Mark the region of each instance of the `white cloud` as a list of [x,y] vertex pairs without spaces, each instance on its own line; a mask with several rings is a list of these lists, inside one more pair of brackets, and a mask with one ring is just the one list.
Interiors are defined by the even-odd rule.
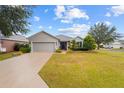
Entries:
[[124,5],[119,5],[121,6],[113,6],[109,9],[110,11],[105,14],[107,15],[104,15],[108,17],[113,16],[118,16],[124,14]]
[[72,21],[66,20],[61,20],[62,23],[72,23]]
[[34,16],[34,20],[36,21],[40,21],[40,17],[36,16]]
[[105,21],[105,24],[109,26],[112,24],[111,22],[107,21]]
[[46,9],[45,8],[44,13],[47,13],[48,11],[48,9]]
[[66,23],[72,23],[73,21],[73,19],[84,19],[88,20],[89,18],[89,17],[86,13],[86,12],[78,8],[76,8],[73,6],[65,6],[67,7],[63,6],[58,6],[55,8],[55,12],[56,18],[61,20],[61,22]]
[[114,16],[118,16],[124,14],[124,6],[120,5],[121,6],[112,6],[111,10],[114,14]]
[[105,16],[110,17],[111,17],[111,15],[108,11],[105,15]]
[[85,24],[73,24],[72,27],[67,28],[63,28],[57,29],[62,33],[64,33],[74,35],[80,35],[82,33],[86,32],[87,34],[87,32],[90,28],[90,26]]
[[88,20],[89,18],[89,16],[84,12],[77,8],[72,8],[74,9],[70,9],[67,13],[66,11],[66,16],[68,19],[79,18],[84,18]]
[[52,26],[47,27],[50,29],[52,29]]
[[55,10],[55,14],[57,18],[60,18],[64,15],[61,13],[65,12],[65,7],[61,5],[62,6],[56,6]]
[[43,29],[43,26],[41,25],[37,28],[42,29]]

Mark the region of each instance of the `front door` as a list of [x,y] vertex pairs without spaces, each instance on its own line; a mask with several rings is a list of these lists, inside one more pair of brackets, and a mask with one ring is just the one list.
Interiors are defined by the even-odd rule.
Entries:
[[63,50],[67,50],[67,42],[60,42],[60,48]]

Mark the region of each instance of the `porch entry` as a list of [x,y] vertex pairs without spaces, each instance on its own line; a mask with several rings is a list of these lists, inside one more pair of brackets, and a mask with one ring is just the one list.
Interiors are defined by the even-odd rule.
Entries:
[[60,48],[63,50],[67,50],[67,42],[60,42]]

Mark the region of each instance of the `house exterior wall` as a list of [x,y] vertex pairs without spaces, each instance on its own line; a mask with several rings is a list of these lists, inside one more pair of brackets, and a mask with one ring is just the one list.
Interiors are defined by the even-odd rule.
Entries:
[[19,41],[7,40],[2,40],[1,48],[5,48],[7,53],[8,52],[14,51],[14,47],[16,43],[24,44],[25,43],[29,43],[27,42]]
[[2,40],[2,48],[5,48],[7,53],[8,52],[14,51],[14,46],[16,42],[14,41],[6,40]]

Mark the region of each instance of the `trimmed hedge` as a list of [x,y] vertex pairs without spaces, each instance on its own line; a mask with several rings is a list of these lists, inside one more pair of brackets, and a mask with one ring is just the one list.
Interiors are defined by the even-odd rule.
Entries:
[[27,47],[21,47],[20,50],[22,53],[29,53],[31,50],[31,48]]
[[21,44],[17,43],[16,43],[14,47],[14,51],[19,51],[20,47],[21,49]]
[[90,49],[82,48],[74,48],[73,51],[88,51]]
[[24,53],[29,53],[31,50],[31,48],[29,44],[22,44],[16,43],[14,47],[15,52],[16,51],[20,51]]

